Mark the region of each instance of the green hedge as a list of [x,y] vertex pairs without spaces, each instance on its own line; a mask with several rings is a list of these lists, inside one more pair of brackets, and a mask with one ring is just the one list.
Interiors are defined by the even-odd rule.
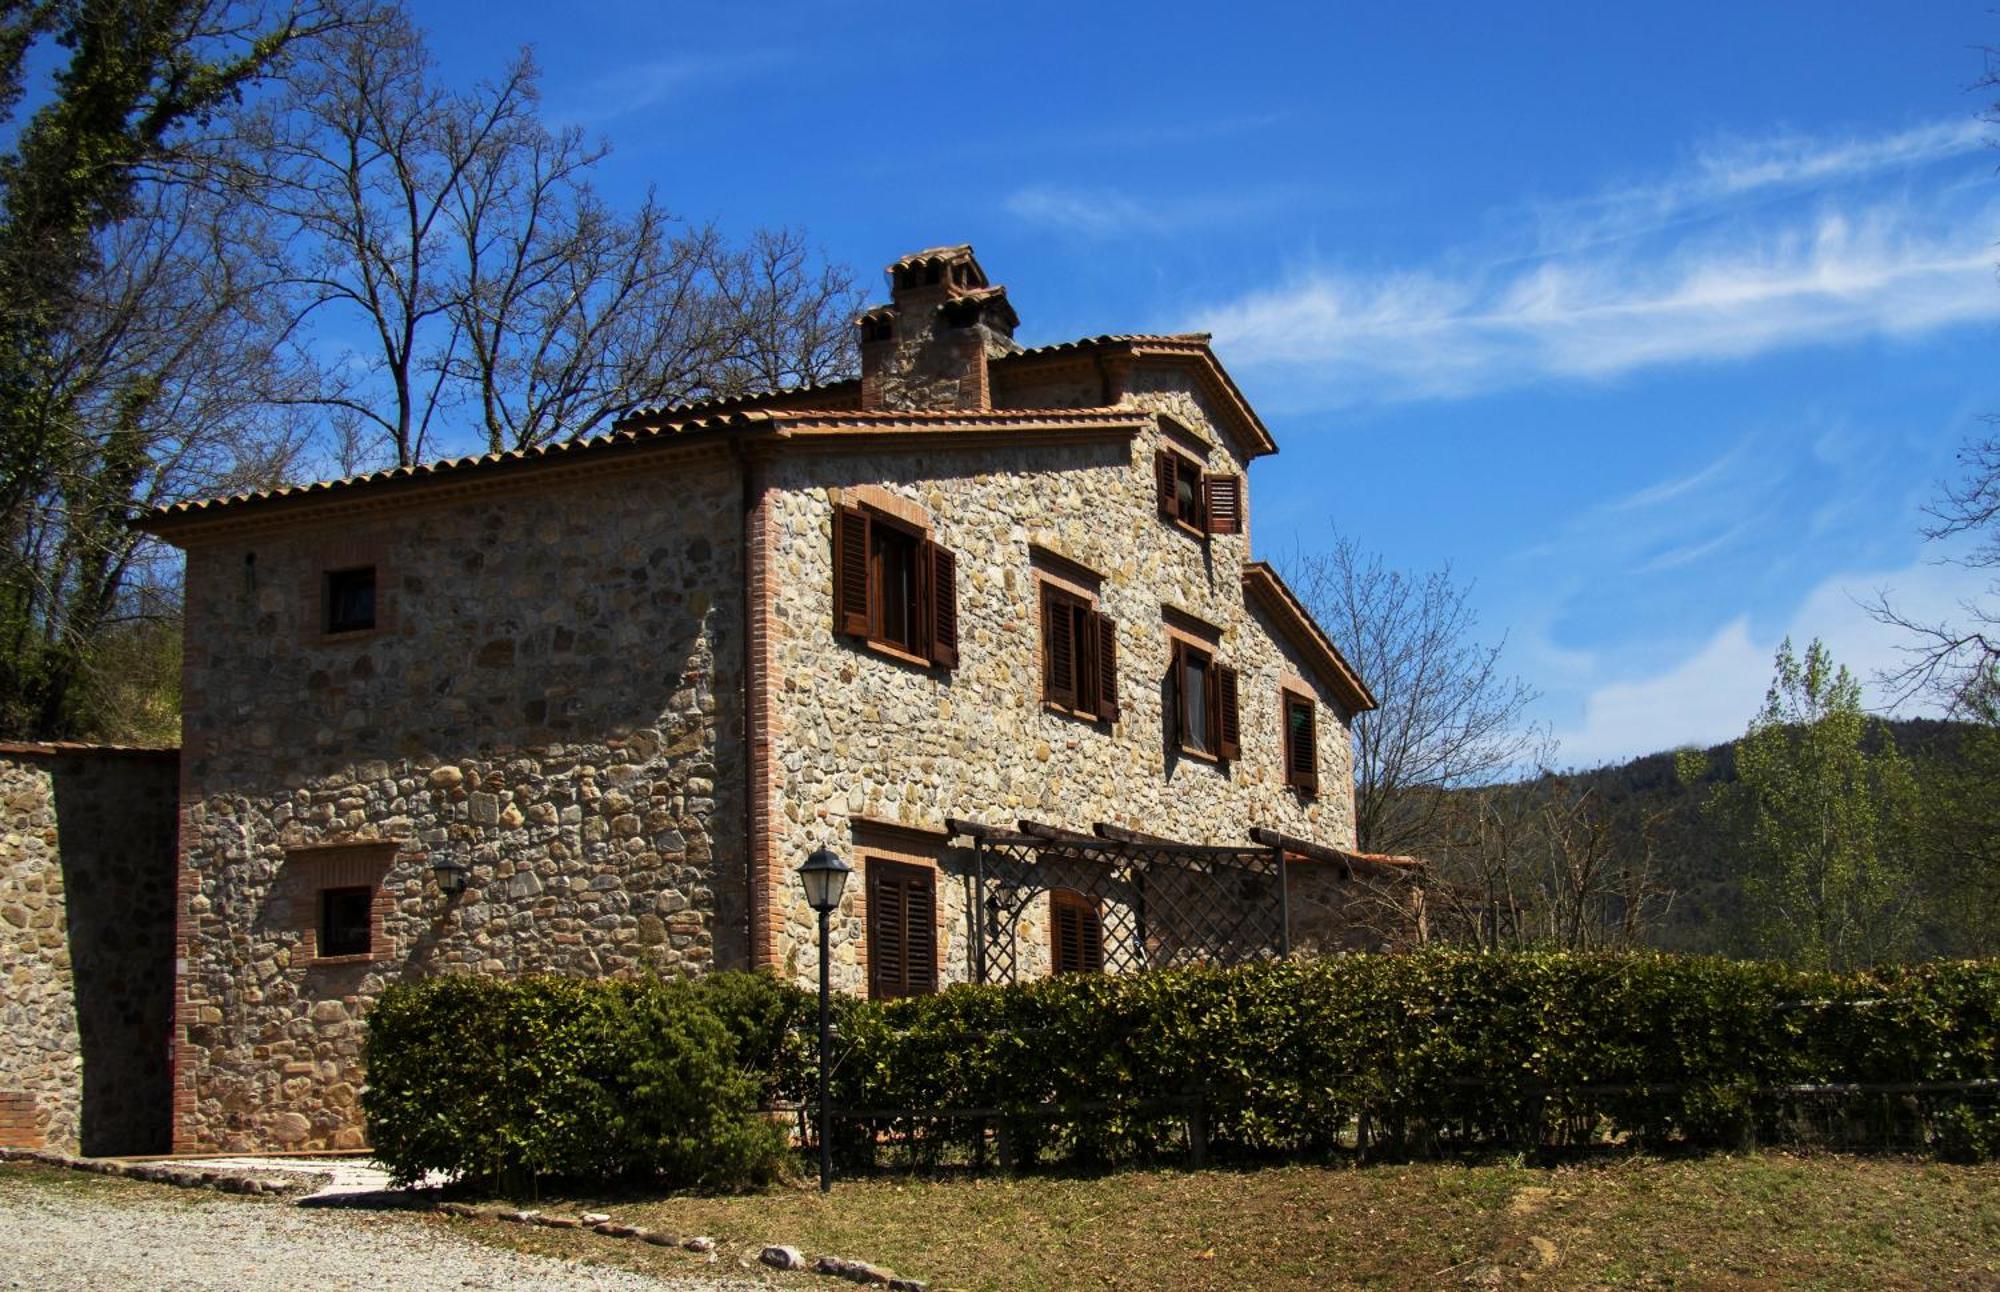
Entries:
[[[837,1001],[836,1106],[895,1114],[836,1125],[836,1145],[850,1164],[891,1148],[920,1161],[981,1159],[997,1126],[1016,1154],[1112,1164],[1186,1153],[1187,1108],[1199,1104],[1214,1148],[1243,1155],[1320,1153],[1359,1141],[1372,1151],[1414,1154],[1469,1148],[1566,1146],[1616,1136],[1652,1145],[1726,1146],[1786,1140],[1837,1123],[1841,1142],[1926,1147],[1957,1157],[2000,1151],[1992,1092],[1785,1094],[1784,1087],[1984,1080],[2000,1077],[2000,964],[1962,962],[1839,976],[1755,962],[1661,956],[1436,954],[1352,957],[1112,977],[1075,975],[1013,987],[957,987],[931,997],[884,1003]],[[753,1111],[758,1102],[805,1097],[812,1077],[813,1001],[804,993],[752,975],[721,975],[692,985],[440,979],[392,989],[372,1013],[367,1112],[376,1151],[403,1177],[438,1168],[487,1175],[647,1176],[710,1187],[756,1184],[778,1168],[782,1130]],[[932,1115],[965,1108],[993,1113],[979,1120]]]
[[[1012,988],[958,988],[932,997],[847,1009],[852,1048],[840,1075],[840,1099],[851,1108],[1080,1109],[1074,1120],[1019,1117],[1008,1127],[1019,1145],[1110,1162],[1183,1151],[1177,1099],[1199,1098],[1213,1145],[1246,1153],[1314,1153],[1356,1141],[1389,1153],[1574,1144],[1614,1136],[1715,1147],[1783,1140],[1838,1117],[1843,1142],[1924,1145],[1957,1154],[1995,1151],[1991,1095],[1774,1094],[1776,1087],[2000,1078],[2000,964],[1941,964],[1855,975],[1799,972],[1768,963],[1662,956],[1437,954],[1351,957],[1120,977],[1063,977]],[[922,1158],[976,1153],[984,1126],[912,1115],[877,1125]],[[850,1153],[870,1152],[882,1137],[854,1131],[845,1142]]]

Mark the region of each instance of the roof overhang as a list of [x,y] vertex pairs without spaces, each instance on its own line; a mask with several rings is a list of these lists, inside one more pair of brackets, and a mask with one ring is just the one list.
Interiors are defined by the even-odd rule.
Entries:
[[1321,681],[1329,687],[1351,714],[1376,709],[1379,703],[1357,673],[1287,585],[1267,562],[1245,562],[1242,578],[1245,592],[1268,610],[1289,641],[1312,666]]
[[1180,367],[1192,374],[1218,412],[1225,429],[1243,445],[1247,459],[1277,453],[1277,444],[1210,347],[1208,334],[1192,333],[1172,335],[1108,335],[1030,348],[992,360],[993,366],[1004,370],[1020,370],[1088,359],[1112,364],[1131,363]]

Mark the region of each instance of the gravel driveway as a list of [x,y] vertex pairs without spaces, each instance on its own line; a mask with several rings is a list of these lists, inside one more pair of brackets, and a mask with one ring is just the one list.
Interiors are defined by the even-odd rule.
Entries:
[[131,1289],[299,1292],[298,1288],[367,1290],[408,1289],[592,1289],[604,1292],[737,1292],[771,1285],[730,1275],[660,1278],[490,1248],[454,1235],[442,1225],[405,1215],[316,1209],[188,1191],[172,1193],[46,1182],[0,1168],[0,1290]]

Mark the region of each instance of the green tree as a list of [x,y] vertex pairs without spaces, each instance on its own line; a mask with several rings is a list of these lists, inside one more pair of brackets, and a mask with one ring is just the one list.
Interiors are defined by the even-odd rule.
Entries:
[[[1885,727],[1871,733],[1856,679],[1815,639],[1800,659],[1787,638],[1776,655],[1774,680],[1762,709],[1734,748],[1736,781],[1713,790],[1708,806],[1743,855],[1745,923],[1752,942],[1761,952],[1808,967],[1842,969],[1890,961],[1908,955],[1917,923],[1918,895],[1913,854],[1919,831],[1917,782]],[[1685,781],[1699,777],[1701,755],[1684,755],[1681,771]]]
[[161,426],[200,423],[216,372],[230,363],[235,291],[196,296],[182,268],[200,259],[193,216],[228,189],[235,179],[210,121],[298,43],[340,22],[315,4],[266,5],[250,0],[53,0],[0,7],[0,122],[7,122],[27,94],[27,69],[54,62],[44,100],[0,155],[0,734],[51,737],[90,733],[97,725],[83,696],[96,645],[119,619],[119,599],[136,550],[123,521],[162,478],[199,458],[199,435],[159,441]]

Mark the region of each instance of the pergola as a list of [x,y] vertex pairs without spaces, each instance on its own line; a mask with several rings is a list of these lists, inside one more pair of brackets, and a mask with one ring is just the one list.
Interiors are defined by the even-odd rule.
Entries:
[[968,907],[971,975],[976,982],[1014,982],[1021,977],[1022,918],[1036,899],[1063,890],[1094,903],[1101,919],[1103,969],[1114,973],[1191,964],[1229,965],[1288,955],[1292,950],[1291,864],[1305,862],[1339,867],[1345,881],[1362,874],[1409,875],[1405,869],[1379,859],[1302,840],[1269,828],[1251,828],[1247,844],[1186,843],[1098,821],[1089,833],[1024,819],[1012,828],[953,818],[945,823],[955,839],[969,840],[974,900]]

